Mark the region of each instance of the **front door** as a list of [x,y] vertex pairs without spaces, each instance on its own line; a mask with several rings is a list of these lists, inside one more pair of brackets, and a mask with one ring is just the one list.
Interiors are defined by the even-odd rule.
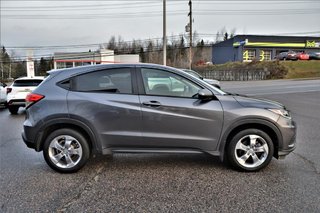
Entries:
[[203,150],[215,150],[217,146],[221,131],[223,120],[223,113],[221,105],[218,100],[204,101],[197,99],[197,93],[202,87],[182,76],[169,72],[171,71],[149,68],[141,68],[141,76],[144,88],[144,94],[139,94],[142,112],[142,130],[143,142],[146,147],[173,148],[197,148]]

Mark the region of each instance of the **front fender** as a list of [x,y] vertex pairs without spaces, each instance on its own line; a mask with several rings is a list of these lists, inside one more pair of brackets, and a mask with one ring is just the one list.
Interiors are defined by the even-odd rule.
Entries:
[[231,125],[225,128],[226,129],[223,133],[221,138],[219,142],[218,149],[220,154],[220,158],[223,162],[224,159],[225,149],[228,142],[227,140],[230,134],[238,128],[242,129],[241,128],[241,127],[246,128],[255,128],[255,125],[264,126],[270,129],[275,133],[277,140],[278,146],[282,147],[283,141],[281,132],[279,129],[276,124],[273,123],[273,122],[263,118],[258,118],[260,119],[254,118],[245,118],[232,123]]

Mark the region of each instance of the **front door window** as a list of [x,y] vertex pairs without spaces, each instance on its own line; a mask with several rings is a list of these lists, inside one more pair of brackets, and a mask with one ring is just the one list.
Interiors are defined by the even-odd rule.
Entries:
[[163,70],[159,70],[146,68],[142,68],[141,71],[146,95],[151,95],[162,96],[179,97],[192,98],[196,96],[198,92],[201,88],[197,85],[185,78],[169,72]]

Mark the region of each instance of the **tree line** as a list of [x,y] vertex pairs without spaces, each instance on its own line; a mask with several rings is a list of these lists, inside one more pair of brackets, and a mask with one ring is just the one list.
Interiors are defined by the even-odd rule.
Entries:
[[[139,54],[140,58],[140,62],[147,63],[163,64],[163,46],[162,39],[136,40],[128,41],[124,41],[121,36],[112,36],[107,43],[100,45],[99,49],[107,49],[114,50],[115,55],[124,54]],[[235,35],[235,29],[232,29],[229,34],[224,26],[216,35],[215,42],[206,41],[200,38],[197,32],[193,32],[192,57],[192,66],[204,65],[207,62],[211,62],[212,50],[212,44],[231,38]],[[181,34],[178,36],[168,36],[167,45],[167,65],[180,68],[188,68],[189,64],[189,49],[190,45],[188,36]],[[25,60],[17,59],[13,53],[9,54],[4,46],[2,45],[0,55],[0,79],[3,80],[12,78],[14,79],[22,76],[26,76],[27,71]],[[46,75],[46,72],[54,68],[54,61],[53,57],[43,57],[34,60],[35,76],[42,76]]]
[[[10,54],[9,54],[4,46],[1,47],[0,56],[0,80],[2,81],[14,79],[27,75],[27,69],[26,60],[22,60],[15,57],[14,53]],[[53,57],[47,58],[42,57],[38,60],[34,60],[34,64],[35,74],[37,76],[45,76],[47,71],[53,69]]]

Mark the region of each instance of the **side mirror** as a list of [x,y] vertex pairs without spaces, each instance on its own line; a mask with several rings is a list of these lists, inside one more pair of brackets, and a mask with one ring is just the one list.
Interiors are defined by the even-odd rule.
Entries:
[[207,89],[202,89],[200,90],[199,90],[198,94],[198,98],[201,100],[211,100],[215,97],[214,96],[211,91],[210,91]]

